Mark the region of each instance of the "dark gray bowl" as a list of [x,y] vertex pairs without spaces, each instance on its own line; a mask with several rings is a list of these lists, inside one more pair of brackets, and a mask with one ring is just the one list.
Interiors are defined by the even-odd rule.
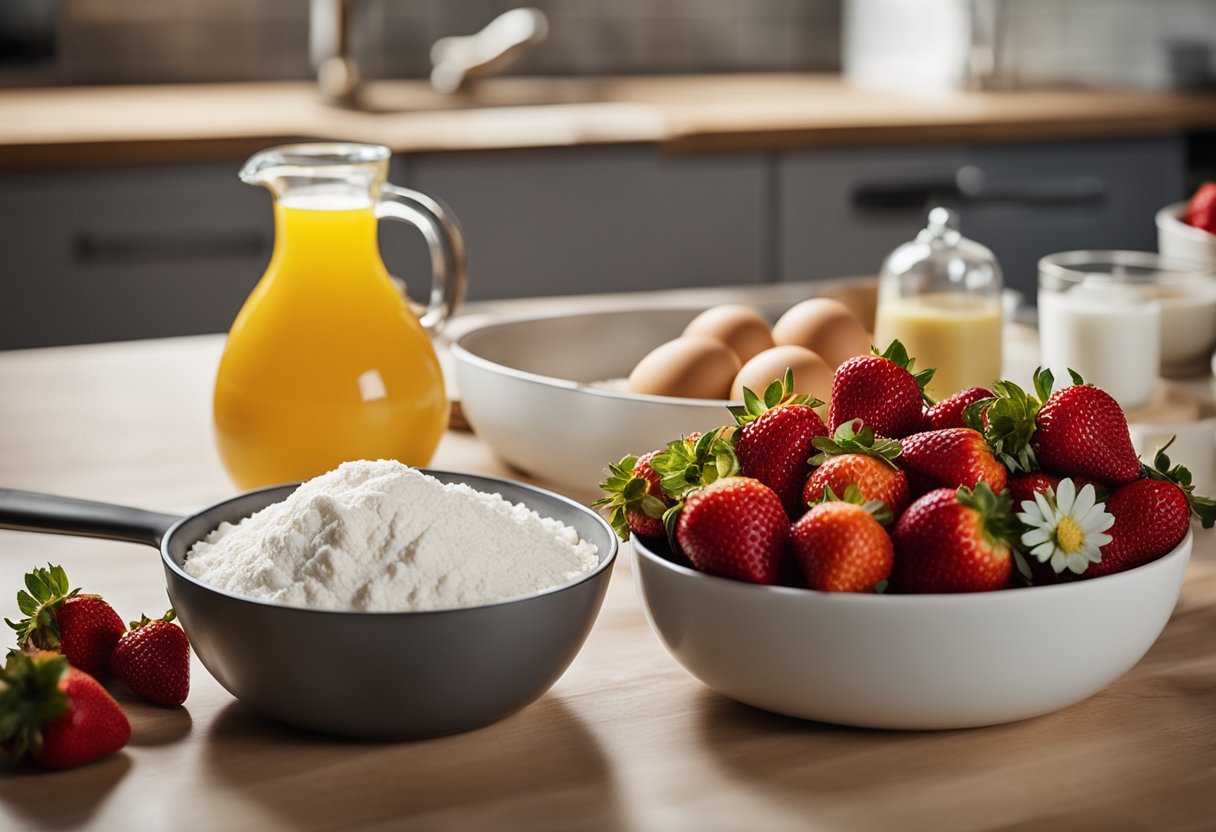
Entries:
[[295,484],[248,493],[186,518],[0,489],[0,527],[106,537],[159,544],[170,598],[201,662],[228,691],[252,708],[276,720],[323,733],[370,739],[415,739],[455,733],[487,725],[531,703],[550,689],[579,651],[601,607],[617,551],[617,539],[608,526],[594,511],[552,492],[506,480],[440,471],[425,471],[443,481],[465,483],[564,522],[598,548],[599,566],[575,583],[513,601],[453,610],[397,613],[351,613],[287,607],[242,598],[198,582],[180,568],[190,547],[225,521],[236,522],[292,493]]

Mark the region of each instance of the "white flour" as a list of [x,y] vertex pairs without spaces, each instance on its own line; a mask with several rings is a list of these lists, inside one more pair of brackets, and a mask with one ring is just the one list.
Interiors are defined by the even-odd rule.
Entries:
[[299,487],[286,501],[269,506],[236,525],[225,523],[189,550],[184,570],[203,583],[242,596],[284,605],[347,611],[414,611],[473,606],[520,597],[568,583],[593,570],[598,562],[595,545],[580,540],[573,528],[492,494],[481,493],[463,484],[445,484],[397,461],[352,461]]

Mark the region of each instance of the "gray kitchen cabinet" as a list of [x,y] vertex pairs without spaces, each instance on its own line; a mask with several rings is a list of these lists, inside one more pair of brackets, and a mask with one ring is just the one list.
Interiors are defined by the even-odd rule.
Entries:
[[1181,137],[966,146],[896,147],[788,152],[778,160],[778,271],[780,280],[819,279],[854,274],[876,274],[885,256],[898,244],[912,238],[924,224],[925,212],[933,202],[957,208],[962,232],[992,248],[1003,268],[1007,285],[1034,300],[1038,258],[1052,252],[1076,249],[1116,249],[1157,250],[1153,214],[1164,205],[1184,198],[1185,144]]
[[[422,154],[396,157],[391,180],[439,197],[450,206],[465,232],[470,266],[469,300],[818,279],[876,273],[886,253],[920,229],[928,203],[943,199],[958,206],[963,232],[993,248],[1011,285],[1034,298],[1035,262],[1048,252],[1089,247],[1155,250],[1154,210],[1184,197],[1185,143],[1180,137],[975,146],[931,145],[754,153],[669,155],[645,145]],[[0,172],[0,349],[225,331],[266,266],[274,239],[270,195],[236,180],[241,158],[204,164],[70,171]],[[415,229],[383,223],[380,245],[390,271],[405,279],[415,300],[428,297],[429,266],[426,249]]]
[[0,174],[0,348],[31,347],[225,331],[267,264],[274,232],[270,195],[236,180],[237,162],[196,165]]
[[[752,283],[769,279],[769,232],[772,222],[764,156],[760,154],[665,155],[650,147],[619,146],[615,147],[414,155],[403,160],[408,185],[443,200],[461,221],[469,252],[469,299],[482,299]],[[424,297],[409,274],[399,273],[396,263],[425,263],[419,242],[409,234],[386,228],[383,233],[386,262],[407,281],[414,297]]]

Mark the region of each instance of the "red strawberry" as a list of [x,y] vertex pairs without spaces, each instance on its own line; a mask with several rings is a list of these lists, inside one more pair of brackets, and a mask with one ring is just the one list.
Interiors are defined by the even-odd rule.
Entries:
[[976,402],[992,398],[994,393],[986,388],[980,387],[971,387],[960,391],[942,400],[929,408],[926,413],[927,430],[938,430],[955,427],[965,427],[964,412],[968,407]]
[[[1028,473],[1010,476],[1007,482],[1007,487],[1016,512],[1023,501],[1034,499],[1034,493],[1046,494],[1048,488],[1055,489],[1059,484],[1061,477],[1051,473],[1042,471],[1034,471]],[[1071,478],[1078,491],[1089,483],[1095,487],[1099,501],[1104,500],[1107,491],[1105,487],[1084,477],[1075,476]]]
[[[849,502],[830,499],[813,507],[792,526],[791,533],[794,553],[809,587],[816,590],[830,592],[870,592],[889,577],[894,559],[893,543],[877,518],[865,507]],[[873,502],[872,506],[886,511],[882,504]],[[861,498],[854,486],[851,492]]]
[[1183,221],[1192,226],[1206,231],[1212,234],[1216,234],[1216,183],[1206,182],[1197,190],[1188,203]]
[[833,382],[829,424],[833,432],[844,423],[858,419],[883,437],[900,438],[921,430],[923,422],[922,402],[926,401],[923,389],[935,372],[931,368],[915,374],[911,372],[914,363],[899,340],[894,340],[882,355],[874,354],[851,358],[837,368]]
[[660,452],[652,451],[639,458],[631,455],[609,467],[609,477],[598,486],[606,495],[592,505],[608,507],[608,520],[622,540],[628,540],[630,532],[645,537],[662,537],[665,533],[662,516],[672,502],[661,490],[660,476],[651,466],[650,461]]
[[1166,452],[1172,440],[1155,453],[1153,466],[1144,468],[1148,478],[1135,481],[1116,490],[1106,501],[1106,511],[1114,517],[1114,523],[1108,531],[1112,539],[1101,550],[1101,560],[1087,568],[1081,577],[1089,578],[1127,570],[1159,558],[1176,547],[1188,533],[1192,513],[1200,520],[1204,528],[1211,528],[1216,521],[1216,501],[1194,494],[1191,474],[1183,465],[1173,466]]
[[942,486],[953,488],[961,486],[973,488],[980,482],[985,482],[997,493],[1005,490],[1008,473],[1005,467],[997,459],[982,434],[969,428],[948,428],[941,430],[917,433],[902,440],[900,462],[905,469],[927,478]]
[[915,501],[897,522],[892,534],[895,550],[895,560],[891,580],[891,590],[906,593],[951,593],[996,590],[1009,585],[1013,570],[1013,557],[1007,540],[1012,532],[1011,506],[1008,496],[994,494],[986,483],[981,483],[973,491],[967,488],[935,490]]
[[900,442],[893,440],[876,438],[870,428],[862,426],[859,420],[840,425],[832,438],[820,437],[813,441],[820,453],[810,459],[811,464],[818,466],[807,480],[802,493],[803,504],[821,502],[828,488],[837,494],[845,494],[850,486],[856,486],[862,499],[879,501],[886,504],[893,516],[901,514],[910,500],[907,475],[892,461],[900,454]]
[[35,568],[25,578],[26,590],[19,591],[17,598],[20,611],[29,617],[18,622],[5,621],[18,635],[19,643],[43,650],[59,650],[75,668],[94,675],[104,674],[108,668],[110,655],[119,638],[126,629],[125,624],[109,604],[98,595],[79,595],[79,589],[71,589],[63,567],[48,565],[47,569]]
[[1074,373],[1075,384],[1047,395],[1053,383],[1050,371],[1038,371],[1036,375],[1036,387],[1045,399],[1036,416],[1032,444],[1039,464],[1042,468],[1068,476],[1080,476],[1108,486],[1119,486],[1137,479],[1141,472],[1141,464],[1131,441],[1126,418],[1121,408],[1112,396],[1099,388],[1084,384]]
[[759,584],[774,584],[778,579],[784,562],[789,558],[790,524],[777,494],[758,480],[744,477],[727,477],[693,492],[687,496],[675,526],[675,539],[680,548],[697,569],[709,573]]
[[827,434],[827,429],[822,419],[813,408],[823,402],[809,401],[807,396],[794,393],[793,371],[787,369],[783,380],[775,380],[765,389],[763,401],[750,390],[744,389],[744,405],[730,408],[739,426],[732,439],[742,475],[760,480],[777,494],[790,518],[797,518],[807,510],[802,497],[802,491],[810,470],[808,459],[815,451],[812,441]]
[[175,617],[174,610],[169,610],[162,619],[149,620],[145,614],[140,621],[131,623],[131,628],[120,640],[111,658],[111,669],[115,677],[144,699],[155,704],[170,707],[182,704],[189,694],[190,644],[183,629],[172,622]]
[[1189,529],[1190,506],[1185,492],[1175,484],[1163,480],[1141,479],[1117,489],[1106,502],[1106,510],[1116,519],[1108,532],[1113,540],[1101,548],[1101,560],[1089,566],[1082,575],[1088,578],[1124,571],[1154,560],[1170,551],[1180,543]]
[[1041,470],[1107,486],[1120,486],[1139,477],[1141,466],[1131,442],[1125,415],[1113,397],[1098,388],[1084,384],[1079,375],[1070,371],[1074,384],[1053,393],[1054,379],[1051,371],[1039,369],[1034,376],[1036,399],[1011,382],[1001,381],[993,385],[996,396],[991,402],[980,402],[966,408],[965,419],[970,427],[983,431],[996,456],[1015,474]]
[[[1009,477],[1007,484],[1008,492],[1011,498],[1015,510],[1025,501],[1034,499],[1034,493],[1047,494],[1049,489],[1055,489],[1059,484],[1061,477],[1037,471]],[[1077,483],[1078,490],[1084,483]]]
[[43,765],[63,769],[78,766],[115,753],[129,741],[131,730],[129,721],[115,700],[93,677],[71,666],[62,655],[44,651],[31,655],[13,651],[0,675],[0,745],[17,757],[28,754]]

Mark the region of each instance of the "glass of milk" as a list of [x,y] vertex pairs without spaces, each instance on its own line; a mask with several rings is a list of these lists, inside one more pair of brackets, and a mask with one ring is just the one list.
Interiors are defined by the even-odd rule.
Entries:
[[1038,312],[1041,361],[1060,381],[1067,381],[1069,368],[1077,372],[1087,381],[1109,392],[1126,411],[1149,404],[1157,383],[1161,359],[1162,309],[1155,272],[1112,255],[1139,253],[1078,251],[1049,255],[1039,260]]

